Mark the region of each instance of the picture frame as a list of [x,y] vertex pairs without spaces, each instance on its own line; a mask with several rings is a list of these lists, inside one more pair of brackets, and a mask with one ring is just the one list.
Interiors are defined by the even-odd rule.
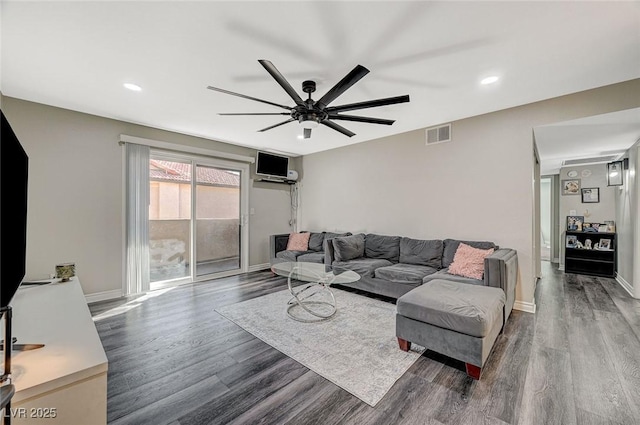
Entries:
[[581,180],[579,179],[565,179],[567,180],[562,180],[562,195],[576,195],[580,194],[580,188],[581,188],[580,184]]
[[623,161],[615,161],[607,164],[607,186],[619,186],[623,185]]
[[566,235],[566,247],[569,248],[575,248],[577,245],[577,236],[575,235]]
[[595,187],[596,188],[582,188],[581,191],[582,199],[582,203],[599,203],[599,188]]
[[599,249],[604,250],[610,250],[611,248],[611,239],[606,239],[602,238],[604,239],[600,239],[599,244]]
[[583,230],[581,231],[588,233],[595,233],[599,231],[599,229],[600,223],[584,223],[583,226]]
[[566,231],[582,232],[583,230],[584,216],[567,216],[567,224]]
[[604,233],[608,232],[608,226],[605,224],[600,224],[598,230],[598,232]]
[[615,225],[615,221],[604,221],[605,222],[603,224],[607,225],[607,231],[611,233],[615,233],[616,230]]

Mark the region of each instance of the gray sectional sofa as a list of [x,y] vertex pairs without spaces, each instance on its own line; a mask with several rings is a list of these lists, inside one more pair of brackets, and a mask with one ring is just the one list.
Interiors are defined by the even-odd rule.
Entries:
[[[274,235],[271,242],[272,264],[283,261],[303,261],[322,262],[336,274],[349,270],[356,272],[362,277],[357,281],[340,285],[396,299],[396,335],[400,350],[408,351],[413,343],[464,362],[467,374],[474,379],[480,379],[483,368],[514,307],[518,268],[517,252],[513,249],[501,248],[489,241],[465,241],[450,239],[421,240],[407,237],[372,234],[332,234],[317,233],[310,235],[309,251],[286,251],[288,235]],[[480,249],[494,249],[492,254],[484,257],[484,269],[480,280],[448,272],[461,243]],[[319,249],[321,239],[324,247]]]
[[[516,251],[508,248],[501,248],[491,241],[464,241],[452,239],[443,239],[423,240],[400,236],[393,236],[374,234],[362,234],[318,232],[311,232],[308,251],[286,251],[288,234],[271,236],[271,264],[286,261],[302,261],[329,264],[337,274],[342,270],[352,270],[360,274],[361,279],[355,282],[343,285],[371,293],[396,299],[421,285],[436,279],[440,279],[476,285],[496,287],[503,289],[506,298],[504,320],[506,322],[514,304],[518,265]],[[478,280],[451,274],[448,269],[461,242],[476,248],[483,249],[495,248],[494,253],[485,259],[483,279]]]

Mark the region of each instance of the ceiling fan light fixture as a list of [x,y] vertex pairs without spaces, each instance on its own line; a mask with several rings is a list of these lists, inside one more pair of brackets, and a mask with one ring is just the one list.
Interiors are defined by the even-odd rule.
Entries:
[[302,127],[305,129],[313,129],[318,128],[319,124],[316,120],[303,120],[302,122],[301,120]]

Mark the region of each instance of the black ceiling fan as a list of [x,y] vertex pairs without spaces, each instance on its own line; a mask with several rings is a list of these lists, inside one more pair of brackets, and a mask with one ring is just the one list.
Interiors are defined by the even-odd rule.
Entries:
[[289,119],[257,131],[263,132],[288,123],[296,121],[300,122],[304,128],[304,139],[310,138],[312,129],[321,124],[333,129],[349,137],[355,136],[353,132],[332,121],[339,120],[388,125],[394,124],[394,120],[339,114],[343,112],[382,106],[400,103],[409,102],[409,95],[398,96],[336,106],[329,106],[332,102],[367,74],[369,70],[359,64],[316,102],[310,96],[316,89],[316,82],[308,80],[302,83],[302,90],[309,95],[307,100],[303,100],[273,64],[267,60],[258,60],[261,64],[295,102],[295,106],[288,106],[214,87],[208,85],[208,89],[256,101],[278,107],[286,110],[289,112],[271,113],[222,113],[218,115],[290,115]]

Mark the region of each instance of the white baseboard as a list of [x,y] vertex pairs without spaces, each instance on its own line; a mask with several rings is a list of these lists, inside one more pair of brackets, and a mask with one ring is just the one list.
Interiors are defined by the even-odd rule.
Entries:
[[615,279],[620,285],[628,294],[634,298],[635,298],[633,294],[633,286],[617,273],[616,272],[616,277]]
[[252,272],[266,270],[270,268],[271,267],[270,263],[262,263],[264,264],[260,264],[249,266],[248,268],[248,272]]
[[564,264],[560,264],[558,268],[559,271],[564,271],[565,269]]
[[96,302],[119,298],[123,296],[122,290],[110,290],[112,291],[107,291],[90,294],[85,295],[85,298],[88,304]]
[[535,313],[536,309],[536,305],[533,301],[533,303],[521,301],[516,300],[514,304],[513,308],[517,310],[526,312],[531,313]]

